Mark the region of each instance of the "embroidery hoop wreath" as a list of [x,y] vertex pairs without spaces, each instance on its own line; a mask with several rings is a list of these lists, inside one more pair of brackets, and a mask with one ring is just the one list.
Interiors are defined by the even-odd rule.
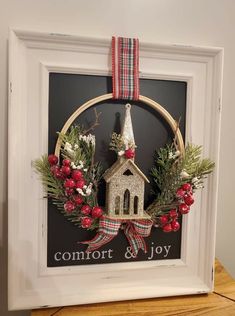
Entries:
[[[189,212],[191,204],[194,202],[193,195],[193,191],[198,188],[202,188],[203,181],[209,173],[211,173],[214,167],[214,163],[208,159],[200,159],[201,153],[201,146],[188,145],[185,149],[183,138],[179,128],[179,123],[158,103],[147,97],[140,95],[139,101],[149,106],[161,115],[169,125],[174,134],[174,140],[172,144],[160,149],[155,158],[155,165],[152,169],[152,176],[156,185],[157,183],[156,197],[153,203],[147,207],[146,212],[150,215],[153,220],[155,227],[161,227],[164,232],[178,231],[181,228],[179,222],[177,221],[178,217]],[[112,92],[91,99],[78,108],[69,118],[64,125],[59,134],[66,135],[69,129],[78,116],[91,107],[103,101],[109,100],[113,98]],[[172,173],[172,168],[178,178],[171,180],[170,187],[166,188],[164,193],[159,195],[161,188],[160,184],[165,182],[168,175]],[[65,216],[76,225],[80,225],[77,218],[76,213],[71,214],[63,210],[63,202],[57,205]],[[63,144],[61,137],[58,137],[55,148],[54,154],[60,161],[61,153],[61,148]],[[81,225],[83,228],[92,229],[97,229],[99,226],[99,216],[94,216],[93,224],[86,225]],[[187,163],[191,170],[191,178],[188,173],[184,171],[184,167]],[[43,176],[43,169],[38,168],[35,162],[35,169]],[[174,199],[173,203],[166,203],[165,201],[169,200],[169,193],[170,191],[171,200]],[[184,177],[178,176],[184,172]],[[83,215],[83,218],[90,218]],[[47,168],[47,173],[51,170]],[[80,213],[80,220],[82,218]],[[46,163],[48,164],[47,158]]]
[[[178,124],[169,113],[169,112],[164,109],[161,105],[151,99],[144,96],[140,95],[138,100],[146,104],[152,108],[156,111],[161,114],[161,115],[166,121],[169,125],[175,134],[177,142],[178,148],[182,155],[184,154],[184,142],[180,131],[178,128]],[[74,112],[69,118],[64,125],[61,131],[62,134],[65,134],[76,118],[89,108],[103,101],[106,101],[113,98],[113,97],[112,93],[108,94],[105,94],[97,97],[90,100],[85,103]],[[54,152],[57,157],[59,157],[60,153],[61,143],[60,139],[58,138],[55,148],[55,152]]]

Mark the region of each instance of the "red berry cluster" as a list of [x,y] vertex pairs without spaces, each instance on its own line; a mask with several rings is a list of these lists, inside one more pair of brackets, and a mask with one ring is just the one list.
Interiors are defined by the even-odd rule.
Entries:
[[185,183],[178,189],[176,193],[176,197],[180,203],[179,206],[179,211],[183,216],[183,214],[187,214],[190,210],[190,206],[194,203],[194,199],[193,195],[192,188],[191,184],[187,183]]
[[81,218],[81,226],[84,228],[90,228],[94,220],[94,219],[99,218],[103,215],[103,211],[100,207],[96,206],[92,208],[88,205],[83,205],[81,209],[81,213],[86,216]]
[[161,226],[163,231],[166,232],[170,232],[174,231],[175,232],[179,230],[180,229],[180,225],[178,221],[177,220],[180,215],[186,214],[190,211],[190,207],[194,202],[192,187],[190,183],[185,183],[177,190],[176,195],[176,199],[178,200],[179,204],[178,208],[178,212],[177,213],[177,209],[173,209],[164,215],[163,215],[159,218],[160,226]]
[[163,231],[166,232],[170,232],[174,231],[175,232],[179,230],[180,228],[180,224],[177,220],[178,218],[178,214],[176,209],[172,209],[166,214],[161,216],[159,220],[160,220],[160,226],[161,226]]
[[53,176],[59,179],[64,181],[63,185],[65,189],[65,194],[68,199],[64,204],[64,208],[67,213],[71,213],[79,207],[80,213],[81,211],[82,216],[85,215],[85,217],[81,217],[81,226],[84,228],[90,228],[92,224],[94,219],[101,217],[103,215],[103,211],[100,207],[96,206],[92,208],[86,203],[81,195],[77,193],[76,189],[82,189],[86,184],[82,170],[71,170],[71,161],[68,159],[63,159],[61,168],[58,164],[58,157],[54,155],[48,155],[48,161],[51,167],[50,169]]

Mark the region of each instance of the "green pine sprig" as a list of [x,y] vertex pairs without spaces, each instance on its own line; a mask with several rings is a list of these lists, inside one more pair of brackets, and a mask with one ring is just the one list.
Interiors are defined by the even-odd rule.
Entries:
[[186,146],[184,154],[180,154],[175,147],[174,143],[159,149],[155,154],[154,165],[151,171],[151,173],[153,180],[153,193],[155,198],[153,203],[147,207],[147,211],[151,216],[155,217],[165,213],[170,209],[176,207],[180,203],[174,198],[177,190],[183,183],[191,183],[193,190],[203,187],[203,183],[206,177],[213,171],[215,164],[208,158],[201,159],[202,151],[202,147],[197,145],[189,144]]
[[[66,134],[59,133],[59,140],[61,143],[61,157],[64,159],[70,159],[73,164],[77,166],[81,164],[83,165],[82,169],[86,170],[83,174],[87,185],[92,183],[91,194],[83,197],[84,203],[89,205],[92,207],[98,205],[97,197],[98,191],[98,185],[102,175],[102,167],[100,163],[94,162],[95,148],[95,140],[91,134],[86,135],[84,130],[80,125],[75,125],[70,128]],[[46,198],[50,198],[52,202],[68,220],[76,225],[80,225],[80,222],[82,215],[80,211],[80,207],[78,206],[71,212],[66,212],[63,205],[70,199],[65,192],[64,185],[64,180],[55,177],[51,169],[51,167],[48,161],[48,155],[43,155],[41,158],[34,161],[33,166],[35,170],[39,175],[45,192],[46,192]],[[97,228],[98,223],[96,219],[90,228],[91,229]]]
[[122,135],[120,134],[118,134],[114,132],[115,133],[112,133],[110,145],[109,146],[110,150],[115,151],[117,153],[121,151],[124,151],[125,149],[125,143]]
[[207,158],[201,159],[202,151],[202,146],[194,145],[189,143],[186,147],[185,151],[185,155],[183,159],[183,169],[189,174],[190,178],[196,178],[194,177],[201,178],[205,178],[206,175],[210,174],[213,170],[215,166],[215,163],[211,161],[211,160]]
[[51,167],[48,161],[48,157],[47,155],[43,155],[40,160],[39,158],[33,162],[33,166],[36,171],[39,175],[44,188],[44,190],[47,194],[48,197],[51,197],[55,199],[64,199],[65,195],[64,196],[63,186],[60,180],[54,177],[50,169]]

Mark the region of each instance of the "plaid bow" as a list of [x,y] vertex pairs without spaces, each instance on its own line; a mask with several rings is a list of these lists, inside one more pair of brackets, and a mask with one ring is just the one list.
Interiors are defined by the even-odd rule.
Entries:
[[146,245],[143,237],[149,237],[153,223],[152,221],[147,219],[133,220],[134,221],[128,220],[129,221],[115,219],[107,217],[102,217],[99,222],[99,227],[97,235],[91,240],[82,242],[80,243],[88,245],[87,252],[91,252],[99,248],[112,240],[117,235],[122,224],[126,224],[125,229],[124,227],[124,232],[129,242],[133,256],[136,257],[140,249],[147,253]]
[[118,99],[139,100],[139,41],[138,39],[118,37],[112,37],[112,70],[113,92],[113,99]]

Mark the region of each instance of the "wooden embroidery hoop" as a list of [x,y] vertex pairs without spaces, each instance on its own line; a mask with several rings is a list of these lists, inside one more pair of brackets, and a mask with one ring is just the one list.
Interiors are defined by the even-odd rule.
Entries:
[[[138,100],[149,106],[159,113],[166,121],[169,125],[174,133],[177,144],[178,149],[183,156],[185,150],[183,138],[179,128],[178,127],[178,122],[176,122],[169,112],[164,109],[160,104],[149,98],[144,96],[140,95]],[[65,134],[68,130],[71,125],[79,115],[83,113],[84,111],[100,102],[109,100],[113,98],[113,93],[108,93],[110,94],[105,94],[92,99],[91,99],[78,108],[69,118],[64,125],[61,131],[62,134]],[[55,154],[58,158],[60,156],[61,142],[59,138],[58,138],[56,143],[55,150]]]

